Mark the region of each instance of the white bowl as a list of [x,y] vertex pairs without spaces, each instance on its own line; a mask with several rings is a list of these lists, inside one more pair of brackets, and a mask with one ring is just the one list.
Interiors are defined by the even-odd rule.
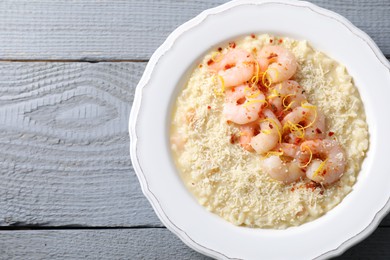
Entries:
[[[277,1],[257,1],[234,1],[206,11],[184,24],[174,31],[152,56],[137,87],[129,124],[131,141],[131,159],[145,195],[149,200],[160,219],[168,228],[188,245],[199,252],[220,259],[299,259],[326,258],[338,255],[370,234],[389,211],[390,207],[390,182],[389,165],[386,161],[387,148],[390,144],[387,135],[390,131],[390,125],[386,112],[390,111],[387,106],[390,95],[390,65],[374,42],[364,33],[340,15],[306,2],[281,0]],[[235,226],[201,207],[184,185],[173,162],[169,142],[169,132],[172,108],[178,93],[184,86],[192,70],[204,55],[219,44],[251,33],[266,33],[308,40],[314,48],[325,53],[346,66],[360,92],[365,108],[370,135],[370,148],[357,181],[351,193],[337,206],[325,215],[311,222],[284,230],[256,229]]]

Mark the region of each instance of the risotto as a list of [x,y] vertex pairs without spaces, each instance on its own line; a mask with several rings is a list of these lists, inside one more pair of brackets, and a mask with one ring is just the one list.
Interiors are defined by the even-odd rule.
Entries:
[[[198,202],[208,210],[237,225],[253,227],[281,229],[302,224],[314,220],[333,208],[351,191],[368,148],[368,131],[363,104],[351,77],[344,66],[313,48],[305,41],[300,41],[263,34],[247,36],[240,40],[221,47],[206,55],[193,71],[187,84],[177,98],[172,118],[171,133],[171,147],[175,162],[183,180]],[[250,149],[245,149],[238,144],[241,131],[237,124],[231,124],[223,114],[225,97],[222,92],[226,92],[218,78],[210,69],[210,64],[218,59],[218,54],[228,49],[240,49],[252,54],[261,50],[265,46],[280,46],[290,51],[295,57],[298,65],[293,78],[302,90],[308,102],[317,108],[325,117],[326,129],[320,133],[328,140],[337,141],[345,155],[345,167],[338,180],[331,183],[316,182],[306,177],[291,181],[281,181],[272,177],[264,171],[264,158],[269,157],[269,153],[262,156]],[[287,106],[285,110],[292,109]],[[268,82],[269,88],[272,82]],[[273,151],[273,157],[277,151]]]

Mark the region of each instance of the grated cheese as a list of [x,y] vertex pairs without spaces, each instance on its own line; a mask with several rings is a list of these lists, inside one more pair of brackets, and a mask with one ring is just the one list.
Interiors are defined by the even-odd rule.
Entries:
[[[339,182],[329,187],[307,187],[307,180],[287,185],[272,179],[260,170],[262,162],[257,154],[246,151],[238,145],[232,145],[231,141],[240,136],[240,130],[232,124],[227,124],[222,114],[224,96],[215,90],[221,88],[208,70],[207,61],[213,58],[213,53],[206,55],[201,65],[195,69],[187,85],[178,97],[171,127],[171,139],[173,155],[184,182],[200,203],[208,210],[237,225],[256,227],[281,229],[302,224],[317,218],[333,208],[351,191],[368,147],[368,128],[365,118],[364,108],[358,92],[344,66],[310,47],[306,41],[298,41],[284,37],[281,45],[291,50],[297,58],[299,65],[295,78],[304,89],[310,103],[315,105],[326,115],[328,131],[335,132],[331,138],[336,138],[344,148],[347,156],[346,170]],[[260,35],[254,38],[249,36],[236,43],[236,47],[250,51],[266,44],[279,43],[278,38],[268,35]]]

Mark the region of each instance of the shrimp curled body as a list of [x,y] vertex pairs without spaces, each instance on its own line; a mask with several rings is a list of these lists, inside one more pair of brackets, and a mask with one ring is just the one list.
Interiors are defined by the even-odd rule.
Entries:
[[261,129],[260,133],[252,138],[251,143],[252,148],[259,154],[263,154],[273,149],[277,144],[280,139],[280,133],[281,125],[279,121],[275,115],[272,111],[268,109],[263,109],[263,115],[260,121],[260,129]]
[[228,88],[240,85],[249,80],[250,80],[254,73],[255,61],[252,55],[248,52],[244,50],[240,49],[232,49],[224,53],[217,55],[216,60],[209,65],[209,69],[213,72],[218,73],[219,76],[222,77],[225,87]]
[[308,166],[306,172],[306,176],[310,179],[318,183],[326,184],[330,184],[340,179],[340,178],[344,172],[346,164],[346,158],[345,154],[343,150],[337,141],[333,140],[323,139],[325,140],[312,140],[306,141],[301,144],[301,151],[308,150],[313,154],[317,156],[318,158],[312,160]]
[[265,172],[269,174],[271,178],[281,181],[285,183],[291,183],[299,180],[305,178],[305,173],[302,168],[300,164],[300,160],[307,159],[307,155],[302,153],[299,146],[297,145],[286,143],[281,143],[276,146],[275,150],[280,154],[277,156],[272,156],[268,157],[263,160],[262,168]]
[[287,135],[288,142],[292,143],[296,143],[298,138],[302,138],[303,136],[299,136],[299,134],[304,134],[304,137],[306,140],[319,139],[323,139],[325,136],[326,125],[325,122],[325,116],[313,106],[308,103],[307,102],[305,107],[300,106],[295,108],[283,118],[282,122],[281,122],[284,128],[290,125],[296,125],[298,124],[302,126],[301,130],[304,132],[296,134],[292,133]]
[[285,162],[278,156],[271,156],[264,159],[262,163],[262,170],[269,174],[271,178],[281,181],[285,183],[291,183],[298,180],[302,179],[305,175],[304,171],[299,167],[299,163],[296,161]]
[[301,105],[301,103],[307,100],[304,89],[300,86],[298,82],[292,80],[288,80],[277,84],[272,88],[269,89],[268,96],[270,106],[275,114],[282,116],[288,113],[293,109]]
[[289,79],[294,75],[297,69],[298,65],[295,56],[288,50],[280,46],[265,46],[259,51],[257,59],[261,69],[263,70],[268,66],[267,73],[273,83],[281,82]]
[[237,124],[246,124],[254,121],[259,118],[259,113],[265,103],[265,97],[262,92],[258,90],[254,91],[250,90],[247,85],[240,85],[242,86],[232,88],[232,89],[226,91],[226,101],[223,108],[223,114],[227,120],[233,122]]

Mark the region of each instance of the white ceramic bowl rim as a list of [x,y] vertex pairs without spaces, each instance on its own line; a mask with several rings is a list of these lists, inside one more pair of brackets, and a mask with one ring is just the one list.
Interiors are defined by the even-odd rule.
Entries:
[[[390,65],[372,39],[340,15],[307,2],[300,2],[287,0],[269,1],[242,0],[231,2],[205,11],[176,29],[156,51],[151,58],[137,87],[129,124],[131,142],[130,151],[132,162],[144,193],[149,200],[160,219],[167,227],[187,244],[196,250],[207,255],[223,259],[264,258],[274,257],[283,259],[287,257],[322,258],[332,257],[340,254],[372,233],[382,219],[390,210],[389,178],[385,166],[386,160],[383,148],[390,144],[386,139],[382,139],[390,130],[390,123],[379,121],[375,114],[379,111],[388,111],[385,98],[390,96]],[[343,42],[326,42],[307,37],[316,49],[333,54],[332,49],[341,49],[345,38],[345,54],[339,51],[331,56],[342,63],[344,61],[360,92],[364,103],[370,130],[370,149],[353,192],[346,197],[342,203],[323,217],[299,227],[290,228],[284,231],[252,229],[236,227],[207,212],[199,206],[185,188],[173,166],[168,144],[169,124],[171,105],[180,87],[185,84],[186,76],[200,57],[221,42],[257,31],[268,32],[257,25],[241,30],[229,26],[229,33],[225,30],[215,34],[216,42],[208,39],[194,50],[193,56],[185,57],[179,55],[183,48],[183,42],[193,40],[190,36],[202,32],[202,26],[217,26],[219,22],[226,22],[228,18],[234,17],[244,10],[248,12],[262,12],[267,17],[266,11],[279,11],[287,16],[294,11],[313,20],[313,24],[326,35],[336,34]],[[290,239],[294,245],[296,238],[307,237],[313,241],[313,237],[308,237],[312,230],[326,230],[323,225],[328,225],[331,232],[343,231],[334,238],[335,234],[323,234],[316,240],[318,244],[328,241],[324,246],[313,243],[311,250],[304,252],[288,247],[283,239]],[[287,247],[272,254],[265,247],[260,251],[253,249],[259,241],[271,248],[276,246],[275,241],[280,241],[281,245]],[[162,115],[153,120],[155,131],[161,130],[165,135],[152,135],[150,120],[153,109]],[[169,68],[162,66],[173,62],[178,56],[183,57],[183,69]],[[275,28],[269,32],[289,36],[286,30],[277,29],[284,26],[276,21],[269,26]],[[248,239],[237,249],[234,238],[226,237],[226,233]],[[157,97],[155,89],[163,89],[157,83],[166,83],[169,90]],[[348,64],[353,53],[358,53],[357,64]],[[348,211],[355,213],[350,221],[341,213]],[[350,206],[360,199],[362,214],[358,215],[359,209],[355,206]],[[162,81],[166,73],[174,78],[171,83]],[[291,37],[305,39],[307,35],[295,32]],[[363,60],[368,76],[361,76]],[[197,217],[189,225],[189,216]],[[224,239],[223,243],[214,240],[219,237]],[[351,222],[352,227],[340,225]],[[370,90],[361,86],[371,86],[375,86]],[[352,41],[354,48],[347,48]],[[154,158],[155,163],[151,163],[151,159],[146,156]],[[207,223],[203,225],[190,226],[194,224]],[[366,196],[367,202],[361,201]],[[292,25],[300,22],[292,21]],[[381,147],[377,144],[381,139]],[[339,227],[335,222],[340,221]],[[379,94],[374,90],[381,90]]]

